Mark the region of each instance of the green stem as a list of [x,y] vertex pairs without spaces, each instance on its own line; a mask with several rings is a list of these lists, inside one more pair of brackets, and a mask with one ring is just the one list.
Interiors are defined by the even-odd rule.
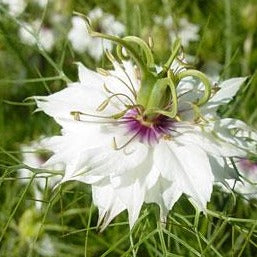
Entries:
[[24,199],[24,198],[30,187],[36,175],[37,174],[33,174],[29,182],[26,186],[25,190],[22,192],[21,196],[18,201],[15,207],[11,213],[9,217],[7,222],[2,230],[2,232],[0,238],[0,242],[2,241],[5,234],[10,224],[13,219],[13,218],[19,207]]
[[225,68],[226,66],[225,74],[225,78],[231,77],[230,76],[231,70],[230,66],[232,53],[232,39],[231,41],[232,35],[232,27],[231,8],[231,0],[225,0],[225,22],[226,26],[225,33],[225,46],[226,51],[225,52]]

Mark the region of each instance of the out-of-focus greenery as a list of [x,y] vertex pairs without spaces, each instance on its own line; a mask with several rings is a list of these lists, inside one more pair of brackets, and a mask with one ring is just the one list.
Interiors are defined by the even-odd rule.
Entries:
[[[134,229],[130,233],[126,213],[119,216],[104,232],[100,233],[96,227],[97,219],[97,210],[91,203],[90,187],[81,183],[70,182],[51,190],[46,188],[41,212],[35,209],[35,201],[31,185],[22,183],[16,174],[22,163],[19,148],[21,144],[27,143],[44,135],[58,134],[60,128],[48,117],[41,113],[34,113],[36,107],[32,102],[23,100],[34,95],[44,95],[60,90],[67,84],[59,72],[63,71],[71,80],[76,80],[77,75],[75,62],[80,61],[92,68],[109,66],[104,57],[98,64],[86,53],[80,54],[74,53],[67,39],[67,34],[71,25],[70,20],[74,11],[86,14],[95,7],[100,7],[107,13],[111,13],[126,26],[126,35],[137,35],[147,40],[150,35],[154,42],[154,50],[160,64],[167,60],[170,49],[170,43],[165,28],[154,23],[154,16],[166,17],[172,15],[175,21],[184,16],[191,22],[200,25],[200,41],[192,42],[185,52],[196,57],[194,66],[205,71],[207,67],[215,68],[209,63],[219,63],[222,67],[219,73],[221,80],[233,77],[248,76],[248,81],[228,108],[220,110],[222,115],[241,119],[257,129],[257,30],[257,2],[253,0],[208,0],[108,0],[53,0],[46,9],[41,9],[30,1],[26,11],[16,18],[10,16],[4,7],[0,9],[0,173],[0,256],[57,256],[192,256],[256,256],[257,246],[257,206],[256,200],[245,201],[240,195],[228,194],[215,189],[206,216],[197,214],[186,198],[182,198],[170,213],[166,227],[158,223],[158,208],[154,205],[145,205]],[[48,20],[55,12],[64,17],[61,24],[56,25],[58,33],[57,42],[52,52],[48,54],[38,49],[21,43],[18,31],[20,21],[38,18]]]

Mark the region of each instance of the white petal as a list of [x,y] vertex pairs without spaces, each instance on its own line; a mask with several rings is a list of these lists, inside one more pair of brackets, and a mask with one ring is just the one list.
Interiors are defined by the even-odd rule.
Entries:
[[100,75],[98,73],[91,70],[84,66],[82,63],[79,62],[77,63],[78,67],[78,74],[79,80],[83,86],[89,87],[87,89],[90,87],[94,88],[99,87],[97,88],[103,89],[102,87],[104,83],[104,81]]
[[182,190],[174,183],[164,178],[160,175],[157,182],[147,191],[145,198],[145,202],[148,203],[155,203],[159,205],[160,209],[160,217],[162,222],[165,222],[168,214],[168,211],[172,209],[173,206],[180,197],[182,193]]
[[232,180],[238,179],[238,176],[234,168],[233,168],[228,165],[228,161],[224,158],[215,158],[210,156],[209,158],[210,162],[213,172],[215,178],[215,182],[220,182],[225,183],[225,180],[228,179],[234,179]]
[[235,137],[228,131],[223,131],[219,124],[211,123],[202,128],[195,126],[186,125],[186,123],[181,123],[179,124],[175,124],[175,130],[179,133],[175,139],[177,142],[186,145],[187,143],[191,143],[195,144],[199,146],[208,153],[213,155],[227,157],[245,157],[246,153],[245,149],[241,149]]
[[131,184],[127,186],[123,186],[118,188],[115,188],[115,194],[117,194],[120,200],[125,204],[128,211],[130,228],[132,228],[137,220],[142,206],[144,201],[145,195],[145,189],[142,185],[138,179]]
[[220,89],[209,101],[208,104],[208,108],[212,108],[217,107],[220,105],[226,104],[227,103],[235,96],[239,89],[241,85],[245,82],[246,78],[247,77],[241,77],[237,78],[234,78],[227,80],[223,82],[219,85]]
[[114,191],[112,187],[112,186],[108,180],[105,180],[95,185],[92,185],[92,195],[94,204],[97,206],[99,211],[98,226],[101,225],[101,230],[104,230],[112,220],[115,217],[124,210],[126,209],[126,206],[119,200],[118,196]]
[[68,87],[58,92],[48,96],[35,97],[39,110],[42,110],[49,115],[55,118],[62,118],[67,119],[74,120],[74,115],[72,115],[72,112],[78,112],[85,113],[85,115],[81,114],[80,117],[81,120],[97,120],[97,118],[88,115],[101,115],[106,116],[117,113],[119,110],[112,105],[108,105],[103,112],[98,112],[97,109],[103,102],[107,97],[103,93],[103,89],[96,87],[91,87],[89,88],[79,83],[74,83]]
[[[128,211],[130,228],[132,228],[136,221],[138,217],[143,203],[145,198],[145,194],[148,186],[152,183],[152,176],[151,172],[153,165],[153,152],[151,149],[146,156],[141,156],[142,160],[135,168],[129,170],[125,173],[118,176],[111,176],[111,182],[115,190],[115,193],[119,198],[125,205]],[[119,160],[124,163],[124,158]]]
[[161,146],[156,153],[156,157],[155,161],[157,166],[162,170],[162,176],[167,179],[173,182],[178,187],[180,191],[188,195],[193,202],[197,204],[197,205],[201,210],[205,210],[206,203],[210,200],[214,178],[211,169],[208,158],[206,154],[201,148],[196,145],[192,144],[188,144],[184,146],[171,141],[167,143],[163,142]]
[[[98,153],[98,156],[90,156],[89,163],[90,170],[89,173],[91,175],[102,175],[106,174],[115,175],[124,174],[129,172],[142,164],[149,154],[149,150],[148,147],[142,144],[135,142],[135,144],[131,144],[127,147],[121,150],[107,149],[109,148],[103,149],[103,151]],[[103,155],[103,160],[99,159]]]

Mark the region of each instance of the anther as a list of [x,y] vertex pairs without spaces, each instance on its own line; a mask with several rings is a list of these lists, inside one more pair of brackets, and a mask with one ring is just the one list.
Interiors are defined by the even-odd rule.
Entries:
[[151,49],[153,49],[154,45],[153,39],[150,35],[148,39],[148,44]]
[[73,112],[70,112],[70,113],[74,118],[74,120],[79,121],[80,121],[80,112],[75,112],[77,111]]
[[109,76],[110,75],[109,71],[106,70],[102,68],[98,68],[96,69],[97,73],[99,73],[101,75],[105,76]]
[[171,141],[172,137],[170,134],[164,134],[163,137],[164,141],[165,140]]
[[96,111],[102,111],[108,106],[110,99],[109,98],[105,100],[97,107]]

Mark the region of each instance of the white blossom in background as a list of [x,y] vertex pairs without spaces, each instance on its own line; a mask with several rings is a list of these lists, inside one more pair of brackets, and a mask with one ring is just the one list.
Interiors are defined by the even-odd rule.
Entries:
[[189,22],[186,18],[182,18],[178,20],[177,24],[176,24],[171,16],[168,17],[164,19],[160,16],[156,16],[155,15],[154,20],[157,25],[161,25],[164,26],[167,30],[169,34],[170,41],[173,42],[178,38],[181,40],[181,45],[184,47],[188,47],[190,42],[194,42],[199,40],[199,32],[200,28],[199,25],[194,24]]
[[[108,41],[97,38],[94,38],[89,35],[86,24],[83,18],[79,17],[80,16],[76,16],[72,18],[72,27],[69,32],[68,37],[75,52],[80,53],[80,54],[86,52],[93,58],[98,61],[102,56],[105,50],[112,50],[112,44]],[[125,26],[121,23],[115,20],[114,16],[109,14],[104,13],[100,8],[96,8],[91,11],[87,15],[91,22],[93,27],[98,31],[108,34],[120,36],[120,35],[124,34]]]
[[42,256],[48,257],[52,257],[56,256],[56,251],[55,246],[51,237],[47,235],[44,235],[42,239],[39,241],[37,249],[36,249],[38,253]]
[[[245,132],[241,135],[249,141],[250,146],[255,154],[252,157],[240,158],[234,160],[234,164],[237,168],[237,172],[239,172],[239,178],[234,176],[227,177],[225,181],[222,184],[218,183],[225,192],[229,192],[233,190],[242,195],[246,199],[257,198],[257,155],[256,157],[257,149],[257,133],[252,131],[243,131]],[[232,170],[233,166],[231,162],[228,165],[230,170]]]
[[25,10],[26,6],[26,1],[22,0],[0,0],[0,4],[3,3],[1,4],[7,5],[8,9],[10,14],[14,16],[18,16]]
[[[210,101],[201,106],[201,110],[206,110],[212,112],[210,122],[200,118],[196,120],[192,115],[192,106],[188,102],[194,103],[203,93],[201,87],[196,92],[194,87],[195,82],[192,78],[184,79],[177,85],[178,105],[178,118],[169,118],[164,115],[157,116],[152,120],[147,120],[137,105],[138,93],[143,83],[137,74],[135,68],[130,62],[123,61],[122,65],[112,59],[114,70],[97,73],[86,68],[82,64],[78,64],[79,81],[68,85],[66,89],[49,96],[35,97],[39,109],[51,116],[62,126],[62,135],[53,137],[44,141],[44,146],[55,154],[43,165],[46,167],[60,163],[65,166],[65,174],[62,181],[76,180],[91,184],[94,204],[99,208],[99,224],[104,229],[114,217],[124,210],[128,211],[130,228],[134,225],[139,215],[143,202],[159,204],[161,218],[164,222],[168,213],[181,195],[185,194],[194,205],[201,211],[206,211],[206,205],[210,198],[214,181],[222,178],[216,171],[217,167],[225,171],[226,167],[225,160],[231,157],[245,158],[249,150],[249,146],[238,132],[245,129],[246,125],[234,119],[221,119],[216,116],[216,106],[228,103],[246,78],[236,78],[222,82],[219,91],[214,91]],[[177,74],[184,69],[176,69]]]
[[248,199],[253,198],[257,198],[257,161],[244,158],[245,159],[241,159],[237,160],[236,165],[241,176],[242,176],[241,181],[238,181],[228,180],[230,186],[233,186],[235,191],[241,194],[246,198]]
[[31,23],[23,22],[19,30],[19,34],[21,41],[25,44],[32,46],[36,45],[41,49],[50,52],[52,51],[56,40],[55,37],[54,32],[51,28],[45,27],[42,24],[40,20],[36,20]]
[[[237,172],[239,172],[239,177],[236,173],[231,162],[227,162],[227,169],[226,167],[227,172],[226,176],[222,175],[222,183],[220,180],[217,184],[224,192],[229,193],[232,191],[234,191],[243,196],[243,198],[248,199],[257,198],[257,161],[251,160],[247,158],[240,158],[242,159],[238,159],[234,160],[234,163],[237,169]],[[225,182],[224,180],[225,177]]]
[[32,0],[42,8],[45,8],[47,6],[48,2],[51,2],[48,0]]
[[[49,152],[45,151],[41,142],[42,141],[35,141],[27,145],[23,145],[21,148],[23,163],[28,166],[35,169],[40,169],[44,163],[49,157]],[[48,173],[40,173],[35,177],[34,182],[34,188],[35,199],[38,200],[35,204],[37,209],[40,209],[42,205],[41,200],[47,183],[48,188],[52,188],[60,181],[61,177],[59,176],[52,176]],[[19,170],[19,176],[22,183],[28,183],[28,182],[33,174],[33,172],[28,169],[24,168]],[[62,170],[62,165],[55,165],[49,168],[56,170]]]

